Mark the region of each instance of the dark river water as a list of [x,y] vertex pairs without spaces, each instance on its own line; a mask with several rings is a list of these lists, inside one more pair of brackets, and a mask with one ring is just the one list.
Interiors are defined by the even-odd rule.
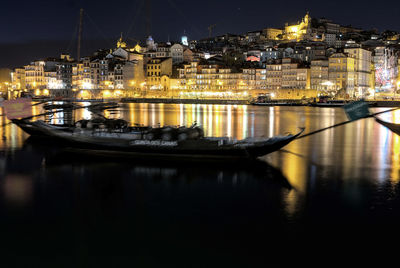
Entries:
[[[0,267],[295,267],[301,265],[324,267],[329,266],[342,267],[366,265],[375,262],[381,267],[386,267],[396,258],[400,224],[400,137],[370,119],[364,119],[292,142],[281,150],[262,157],[259,162],[238,164],[172,162],[98,159],[66,153],[51,141],[33,141],[15,125],[8,125],[0,129]],[[233,105],[125,104],[122,108],[106,113],[111,117],[122,117],[133,123],[156,125],[190,125],[195,122],[204,127],[206,136],[226,136],[236,139],[251,137],[266,137],[298,131],[298,127],[305,127],[308,132],[347,120],[342,108],[286,107],[264,107]],[[89,118],[91,114],[84,110],[77,110],[73,115],[57,114],[53,120],[59,122],[69,119]],[[400,111],[379,115],[383,119],[400,123]],[[8,122],[4,117],[0,117],[0,125]],[[35,106],[33,112],[37,114],[43,111]],[[378,107],[372,111],[386,110]]]

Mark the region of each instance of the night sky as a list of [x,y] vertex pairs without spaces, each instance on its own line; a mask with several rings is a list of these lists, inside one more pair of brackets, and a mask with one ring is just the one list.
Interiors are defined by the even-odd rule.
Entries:
[[[49,56],[55,57],[64,51],[76,55],[77,29],[80,7],[85,10],[83,33],[82,55],[89,55],[97,48],[114,46],[115,40],[119,38],[121,31],[129,43],[135,43],[135,39],[145,39],[146,33],[146,5],[145,0],[125,0],[113,1],[91,0],[71,0],[11,1],[1,2],[0,31],[0,67],[15,67],[29,63],[29,61]],[[213,34],[234,33],[242,33],[267,27],[282,27],[285,22],[294,22],[300,19],[308,9],[312,17],[325,17],[344,25],[350,24],[354,26],[367,29],[376,28],[380,31],[388,29],[400,31],[400,0],[370,2],[365,0],[309,1],[301,1],[231,0],[227,1],[215,0],[190,1],[184,0],[151,0],[151,33],[156,41],[177,40],[185,32],[189,39],[198,39],[209,36],[207,27],[212,24],[216,24]]]

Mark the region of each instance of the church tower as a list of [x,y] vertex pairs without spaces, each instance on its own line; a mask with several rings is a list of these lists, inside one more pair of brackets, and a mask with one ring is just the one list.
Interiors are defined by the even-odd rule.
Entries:
[[124,42],[123,41],[122,32],[121,35],[117,42],[117,48],[126,48],[127,46],[128,45]]

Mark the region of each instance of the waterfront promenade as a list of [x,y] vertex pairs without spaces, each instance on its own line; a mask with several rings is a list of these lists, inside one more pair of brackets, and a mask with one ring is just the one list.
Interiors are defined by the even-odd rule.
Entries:
[[[133,103],[153,103],[176,104],[215,104],[226,105],[231,104],[238,105],[255,104],[255,102],[251,100],[237,99],[191,99],[169,98],[118,98],[96,99],[77,99],[65,98],[61,101],[84,102],[110,102]],[[274,99],[267,102],[258,104],[269,106],[310,106],[313,102],[309,101],[288,99]],[[365,100],[370,106],[377,107],[400,107],[400,100]],[[56,101],[56,99],[50,98],[34,98],[35,101],[52,101],[52,100]],[[345,102],[350,102],[353,100],[349,100]],[[57,99],[58,102],[62,99]]]

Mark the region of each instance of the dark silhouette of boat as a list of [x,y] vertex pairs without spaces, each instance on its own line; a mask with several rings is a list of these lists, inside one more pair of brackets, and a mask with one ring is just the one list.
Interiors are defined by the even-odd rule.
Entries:
[[[23,131],[32,136],[39,137],[45,137],[49,135],[41,129],[37,127],[35,123],[27,119],[11,119],[11,122],[20,127]],[[60,130],[67,130],[74,126],[73,125],[65,124],[61,125],[57,124],[48,124],[49,127]]]
[[160,158],[164,157],[198,159],[224,159],[229,160],[249,158],[253,159],[281,149],[300,135],[305,129],[294,135],[278,136],[267,138],[248,138],[241,140],[234,140],[222,137],[204,137],[204,130],[194,124],[190,127],[180,127],[166,126],[162,127],[134,126],[129,126],[125,120],[115,119],[95,118],[95,119],[78,121],[73,127],[67,126],[60,127],[48,124],[42,121],[28,122],[21,120],[12,121],[29,134],[39,136],[56,139],[84,153],[99,154],[106,156],[119,155],[124,156],[146,158]]
[[43,105],[43,108],[46,110],[51,110],[58,109],[69,110],[76,109],[78,106],[75,104],[71,103],[67,103],[57,104],[50,103],[48,104]]
[[382,125],[386,127],[398,135],[400,135],[400,124],[397,124],[384,121],[376,117],[375,116],[375,120]]

